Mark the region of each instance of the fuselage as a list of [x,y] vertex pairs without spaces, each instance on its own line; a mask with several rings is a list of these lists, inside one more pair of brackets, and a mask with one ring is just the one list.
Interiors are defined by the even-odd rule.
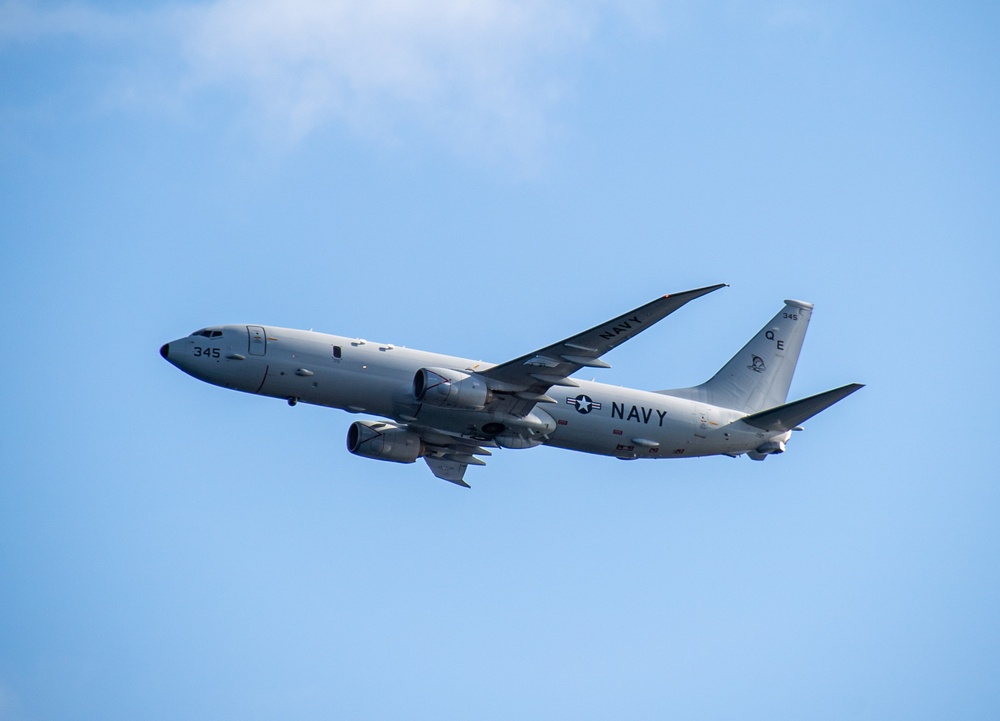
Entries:
[[526,420],[494,416],[487,412],[441,408],[418,402],[413,393],[414,374],[421,368],[435,367],[474,372],[494,367],[488,363],[334,335],[269,326],[227,325],[210,327],[162,346],[161,354],[176,367],[205,382],[243,392],[362,413],[429,428],[477,441],[490,440],[482,429],[492,422],[516,428],[518,422],[538,428],[538,443],[624,459],[693,457],[719,454],[734,455],[751,452],[770,442],[783,444],[791,432],[767,432],[740,421],[746,413],[660,393],[573,379],[573,386],[554,386],[549,393],[556,403],[539,403]]

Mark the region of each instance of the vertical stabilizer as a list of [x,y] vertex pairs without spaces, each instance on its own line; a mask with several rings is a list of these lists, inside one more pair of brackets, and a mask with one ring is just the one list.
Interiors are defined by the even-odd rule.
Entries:
[[766,325],[710,380],[692,388],[660,391],[668,395],[695,400],[744,412],[753,413],[781,405],[785,402],[814,305],[802,301],[786,300],[784,308]]

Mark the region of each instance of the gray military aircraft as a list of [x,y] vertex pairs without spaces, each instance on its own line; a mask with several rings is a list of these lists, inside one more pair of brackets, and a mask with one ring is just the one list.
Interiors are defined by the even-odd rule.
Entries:
[[256,325],[215,325],[161,346],[161,356],[193,377],[226,388],[283,399],[293,406],[301,402],[375,415],[387,420],[356,420],[347,431],[347,450],[363,457],[409,464],[422,457],[436,477],[467,487],[464,477],[468,465],[484,465],[491,448],[527,449],[541,444],[624,459],[744,455],[758,461],[783,452],[791,435],[806,420],[864,386],[854,383],[786,404],[787,394],[813,309],[810,303],[791,300],[716,374],[700,386],[673,390],[645,391],[570,378],[582,368],[609,368],[602,356],[696,298],[725,286],[721,284],[664,296],[581,333],[499,365],[315,332]]

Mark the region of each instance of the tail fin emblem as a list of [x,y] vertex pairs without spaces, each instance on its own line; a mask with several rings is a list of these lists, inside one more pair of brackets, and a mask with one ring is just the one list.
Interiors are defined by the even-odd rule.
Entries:
[[752,355],[752,365],[746,367],[758,373],[763,373],[766,369],[763,359],[756,355]]

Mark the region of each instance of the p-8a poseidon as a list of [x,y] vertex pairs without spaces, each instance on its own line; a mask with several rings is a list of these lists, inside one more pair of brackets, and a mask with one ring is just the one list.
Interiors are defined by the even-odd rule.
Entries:
[[783,452],[792,432],[803,422],[862,387],[855,383],[786,404],[787,394],[813,308],[811,303],[791,300],[710,380],[692,388],[646,391],[575,379],[570,376],[584,368],[609,368],[601,357],[694,299],[725,286],[721,284],[665,296],[569,338],[498,365],[322,333],[256,325],[214,325],[162,346],[159,353],[176,367],[205,382],[243,392],[374,415],[384,420],[356,420],[347,431],[347,447],[351,453],[374,459],[411,464],[422,457],[436,477],[467,487],[464,477],[468,465],[483,465],[494,448],[527,449],[541,444],[624,459],[747,455],[756,461]]

